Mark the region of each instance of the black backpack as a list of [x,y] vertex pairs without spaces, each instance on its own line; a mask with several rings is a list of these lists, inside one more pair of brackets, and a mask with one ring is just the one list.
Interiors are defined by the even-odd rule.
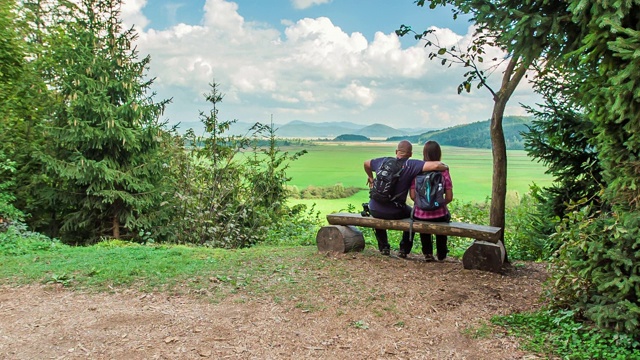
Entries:
[[445,205],[445,196],[444,177],[442,173],[438,171],[432,171],[419,174],[416,178],[414,207],[428,211],[438,209]]
[[382,203],[394,203],[400,194],[396,194],[395,188],[401,173],[405,165],[407,159],[400,159],[393,157],[389,157],[384,159],[380,167],[376,172],[376,176],[374,180],[372,188],[370,190],[370,198]]

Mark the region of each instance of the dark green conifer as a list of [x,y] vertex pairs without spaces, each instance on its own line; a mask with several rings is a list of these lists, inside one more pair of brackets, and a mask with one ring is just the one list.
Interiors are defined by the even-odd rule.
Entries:
[[51,56],[54,64],[61,64],[53,69],[50,83],[58,91],[59,101],[48,130],[53,147],[42,157],[55,193],[51,200],[60,209],[61,235],[64,239],[82,242],[93,241],[103,237],[128,238],[147,225],[140,215],[160,202],[157,186],[163,177],[160,149],[163,132],[158,121],[167,102],[154,103],[150,87],[153,81],[144,78],[149,56],[139,60],[137,52],[132,44],[137,35],[133,29],[123,30],[119,14],[121,0],[83,0],[80,5],[72,9],[70,18],[64,19],[64,34],[58,34]]

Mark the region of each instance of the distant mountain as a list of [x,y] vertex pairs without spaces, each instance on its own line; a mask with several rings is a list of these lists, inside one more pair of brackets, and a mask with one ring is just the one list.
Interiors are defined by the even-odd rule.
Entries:
[[353,133],[354,129],[351,127],[346,127],[334,125],[335,126],[329,126],[324,123],[310,123],[298,121],[285,124],[279,127],[275,134],[279,137],[300,138],[333,138],[339,135],[347,133]]
[[[225,132],[225,135],[245,135],[249,134],[250,130],[254,123],[240,122],[236,122],[230,125],[230,129]],[[194,121],[192,122],[183,122],[179,124],[178,131],[181,134],[185,134],[187,130],[191,128],[198,137],[204,135],[204,124],[199,121]],[[278,126],[274,124],[274,126]]]
[[[381,138],[385,139],[391,136],[410,135],[415,135],[423,133],[428,130],[423,128],[411,129],[404,128],[398,129],[382,124],[376,124],[365,126],[345,121],[325,122],[317,123],[298,120],[294,120],[286,124],[274,124],[276,131],[276,136],[283,138],[317,138],[332,139],[345,134],[360,135],[371,138]],[[238,122],[231,124],[230,129],[225,132],[225,135],[250,135],[250,128],[255,124],[246,122]],[[190,128],[199,136],[204,135],[204,125],[198,121],[193,122],[181,122],[178,130],[180,134],[184,134]]]
[[342,134],[332,140],[335,141],[368,141],[371,140],[367,137],[362,135],[348,134]]
[[[490,120],[460,125],[444,129],[410,129],[406,128],[398,129],[382,124],[376,124],[365,126],[345,121],[316,123],[299,120],[295,120],[283,125],[275,124],[277,138],[302,138],[345,139],[364,141],[368,139],[385,139],[389,141],[398,141],[406,139],[414,144],[423,144],[428,140],[434,140],[443,145],[476,148],[491,148],[490,129]],[[524,149],[524,141],[519,133],[528,131],[527,125],[531,123],[532,118],[519,116],[505,116],[503,120],[503,127],[507,149],[511,150]],[[250,135],[250,129],[255,123],[241,122],[235,122],[225,134],[229,135]],[[183,135],[187,129],[192,128],[196,135],[204,135],[204,125],[200,122],[185,122],[180,124],[179,131]]]
[[[460,125],[440,130],[431,131],[415,136],[399,136],[388,138],[387,141],[399,141],[405,138],[415,144],[423,144],[429,140],[433,140],[442,145],[477,148],[491,148],[490,125],[490,120]],[[507,150],[520,150],[524,149],[524,142],[520,133],[528,131],[527,125],[531,124],[532,118],[519,116],[505,116],[503,120],[503,128]]]
[[439,128],[398,128],[397,130],[401,131],[404,134],[410,134],[414,135],[416,134],[420,134],[431,131],[439,130]]
[[336,122],[329,122],[315,123],[307,122],[300,120],[293,120],[285,125],[304,125],[316,127],[330,127],[345,128],[354,130],[358,130],[362,128],[362,126],[354,123],[344,121]]
[[358,131],[353,134],[362,135],[371,138],[387,138],[391,136],[396,136],[405,135],[408,133],[396,129],[386,125],[380,124],[374,124],[365,127]]

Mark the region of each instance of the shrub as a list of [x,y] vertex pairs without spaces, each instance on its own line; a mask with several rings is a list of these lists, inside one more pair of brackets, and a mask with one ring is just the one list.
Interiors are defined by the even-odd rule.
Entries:
[[[537,200],[530,194],[526,194],[513,205],[506,209],[505,235],[504,240],[510,260],[539,260],[548,259],[551,255],[548,244],[549,238],[542,236],[532,236],[533,232],[532,227],[534,222],[537,218],[533,215],[538,204]],[[481,203],[463,202],[455,199],[448,207],[452,215],[452,221],[472,223],[482,225],[489,225],[489,219],[490,203],[488,199]],[[472,239],[453,237],[449,237],[449,244],[453,255],[461,256],[471,243]]]
[[[288,193],[285,186],[287,180],[286,171],[289,162],[304,154],[304,150],[291,155],[278,149],[273,125],[254,124],[248,136],[231,136],[224,134],[234,121],[222,121],[218,119],[218,106],[222,99],[217,84],[212,83],[210,92],[206,97],[212,106],[210,113],[201,112],[201,121],[205,124],[206,134],[198,137],[190,129],[176,146],[175,155],[170,165],[173,193],[167,200],[172,211],[166,224],[152,232],[170,235],[169,241],[225,248],[238,248],[251,246],[267,239],[270,229],[286,229],[288,224],[293,224],[294,228],[304,223],[307,218],[301,209],[289,209],[285,203]],[[267,147],[258,147],[257,142],[264,143],[266,137]],[[184,149],[186,143],[191,146]]]
[[510,259],[517,260],[546,260],[550,258],[552,254],[549,236],[537,232],[536,230],[540,228],[540,218],[536,216],[536,212],[539,206],[537,199],[531,194],[525,194],[516,205],[507,208],[506,213],[506,228],[504,240]]
[[524,313],[492,318],[492,323],[499,325],[507,329],[507,333],[524,339],[521,346],[526,350],[546,354],[548,358],[579,359],[589,360],[594,359],[616,359],[623,360],[640,358],[640,343],[631,336],[598,329],[589,324],[575,320],[575,314],[571,311],[542,310],[535,313]]
[[638,214],[596,211],[593,210],[594,205],[586,205],[586,200],[572,205],[567,216],[558,227],[555,241],[562,244],[553,265],[551,296],[555,307],[570,309],[593,322],[600,327],[609,328],[621,333],[626,333],[638,338],[640,334],[640,220]]
[[363,189],[356,187],[345,187],[340,183],[330,186],[323,187],[311,185],[301,190],[295,186],[287,186],[286,188],[291,198],[298,199],[338,199],[351,197]]
[[30,254],[41,251],[47,251],[61,244],[58,240],[53,240],[44,235],[27,230],[26,225],[20,222],[14,222],[8,226],[5,232],[0,232],[0,255],[7,255],[16,256]]
[[13,206],[13,201],[15,201],[15,196],[9,192],[9,188],[13,185],[13,181],[9,180],[1,180],[9,177],[8,174],[13,174],[15,171],[15,162],[11,161],[5,156],[4,152],[0,150],[0,231],[7,227],[10,220],[15,220],[19,221],[24,220],[24,214]]
[[315,209],[315,203],[310,209],[304,204],[298,204],[289,209],[289,213],[284,216],[282,221],[276,223],[270,227],[268,232],[267,237],[263,243],[267,245],[286,246],[305,246],[314,245],[317,232],[319,228],[324,222],[320,216],[320,212]]

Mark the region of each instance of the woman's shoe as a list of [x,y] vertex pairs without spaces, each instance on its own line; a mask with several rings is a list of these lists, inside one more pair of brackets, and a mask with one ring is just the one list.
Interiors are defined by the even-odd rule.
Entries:
[[431,262],[435,261],[435,259],[432,254],[426,254],[425,257],[425,261],[427,262]]

